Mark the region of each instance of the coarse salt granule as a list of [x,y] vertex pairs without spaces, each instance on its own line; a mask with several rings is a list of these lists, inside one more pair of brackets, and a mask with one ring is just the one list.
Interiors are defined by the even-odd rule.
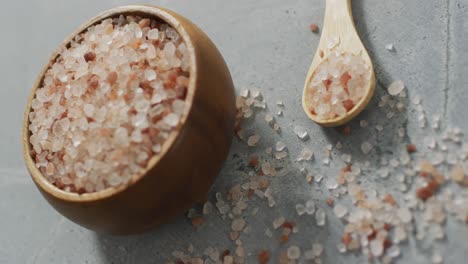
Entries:
[[190,58],[186,45],[178,34],[171,26],[149,19],[131,16],[122,16],[112,19],[107,19],[91,27],[73,39],[67,49],[63,50],[45,74],[41,87],[37,89],[30,114],[30,141],[32,148],[32,155],[39,169],[48,180],[59,188],[69,192],[88,193],[127,183],[133,175],[141,173],[152,156],[158,153],[170,134],[177,129],[186,105],[185,100],[189,80]]
[[323,120],[336,118],[345,116],[347,112],[351,111],[361,100],[364,96],[368,85],[371,79],[371,70],[369,65],[360,56],[346,53],[340,53],[334,52],[316,68],[308,87],[309,109],[312,114]]

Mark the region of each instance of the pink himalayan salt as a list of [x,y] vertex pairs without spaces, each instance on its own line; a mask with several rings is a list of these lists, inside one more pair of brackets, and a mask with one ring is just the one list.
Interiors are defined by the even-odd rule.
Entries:
[[30,123],[32,155],[39,169],[49,181],[65,191],[76,192],[94,192],[127,183],[133,175],[141,173],[152,156],[158,153],[168,137],[178,126],[185,108],[185,100],[190,68],[190,57],[185,44],[174,29],[167,25],[153,20],[130,16],[122,17],[111,19],[107,19],[92,27],[72,41],[68,49],[64,49],[45,75],[41,87],[37,90],[30,115]]
[[343,116],[354,108],[355,105],[359,103],[365,94],[365,89],[369,84],[371,76],[370,68],[360,56],[346,53],[338,53],[334,52],[317,67],[308,86],[308,96],[310,104],[310,111],[319,118],[325,120]]

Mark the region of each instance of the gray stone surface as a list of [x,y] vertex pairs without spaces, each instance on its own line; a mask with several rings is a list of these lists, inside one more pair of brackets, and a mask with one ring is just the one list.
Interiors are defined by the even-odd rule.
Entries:
[[[409,133],[406,140],[421,144],[426,132],[418,127],[415,111],[407,104],[408,110],[388,121],[382,117],[387,113],[377,107],[377,97],[386,93],[384,87],[396,79],[404,80],[410,96],[421,95],[427,115],[440,114],[444,127],[456,125],[468,134],[468,115],[466,111],[468,76],[468,0],[387,0],[383,1],[353,0],[353,7],[357,28],[374,61],[378,82],[376,96],[367,109],[351,125],[354,134],[344,140],[336,129],[323,129],[310,122],[302,111],[300,99],[304,79],[320,37],[309,32],[308,26],[312,21],[321,25],[325,1],[313,0],[286,1],[282,0],[252,0],[221,1],[217,0],[177,1],[143,1],[144,2],[164,6],[184,15],[201,27],[214,41],[224,56],[237,86],[255,86],[260,88],[272,112],[276,109],[275,100],[283,99],[285,106],[284,117],[276,118],[282,129],[281,140],[286,142],[293,158],[300,152],[302,144],[291,131],[297,123],[307,129],[312,138],[305,144],[317,152],[316,163],[321,163],[323,146],[343,140],[344,150],[334,152],[335,165],[325,169],[320,166],[310,167],[326,175],[335,175],[342,165],[339,161],[340,153],[350,153],[358,161],[370,159],[372,166],[376,166],[380,156],[400,152],[404,144],[394,142],[397,128],[406,127]],[[101,11],[114,6],[133,3],[135,1],[92,1],[29,0],[3,2],[3,14],[0,18],[0,31],[2,35],[0,47],[0,70],[3,82],[0,91],[0,118],[3,122],[0,136],[0,263],[165,263],[173,250],[185,249],[191,241],[199,253],[209,246],[234,250],[234,246],[228,239],[229,226],[216,215],[209,216],[201,228],[194,230],[185,216],[149,234],[127,237],[114,237],[96,234],[80,227],[63,218],[47,204],[36,189],[24,168],[21,151],[21,127],[25,102],[37,73],[58,44],[81,23]],[[295,163],[287,163],[274,184],[277,206],[270,209],[261,201],[252,202],[261,209],[256,217],[247,218],[249,225],[255,228],[241,239],[251,255],[247,263],[256,263],[255,252],[268,247],[277,256],[282,248],[274,241],[264,236],[264,226],[271,226],[272,219],[281,215],[289,215],[299,223],[300,232],[291,243],[308,247],[316,240],[326,245],[324,263],[361,263],[366,260],[359,254],[338,255],[335,245],[340,238],[343,224],[332,216],[331,210],[327,210],[329,220],[325,228],[318,228],[311,219],[297,217],[293,204],[314,198],[322,207],[328,192],[307,187]],[[445,263],[465,263],[468,256],[468,228],[450,220],[447,225],[448,239],[436,245],[446,258]],[[219,191],[224,192],[235,183],[241,182],[239,168],[240,161],[246,154],[234,157],[234,153],[250,153],[246,146],[235,139],[230,156],[212,190],[210,196]],[[429,247],[411,241],[404,246],[400,263],[428,263]],[[279,138],[263,123],[263,116],[259,116],[254,126],[263,136],[260,147],[270,147]],[[360,155],[359,144],[368,137],[379,143],[375,155],[370,158]],[[384,190],[395,188],[395,180],[382,181],[371,174],[364,182],[369,187]],[[380,123],[385,127],[383,135],[377,136],[374,129],[359,129],[359,119],[366,119],[374,126]],[[394,43],[396,50],[395,54],[385,50],[386,43]]]

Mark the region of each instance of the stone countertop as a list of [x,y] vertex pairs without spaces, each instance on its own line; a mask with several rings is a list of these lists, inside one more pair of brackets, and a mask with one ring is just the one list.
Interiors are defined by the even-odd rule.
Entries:
[[[442,118],[442,129],[457,125],[464,133],[468,133],[468,116],[465,107],[468,96],[468,0],[462,0],[393,0],[381,1],[353,0],[353,11],[358,31],[374,62],[378,82],[375,96],[367,109],[350,124],[352,131],[350,136],[344,137],[335,129],[323,129],[309,121],[303,112],[300,101],[304,80],[320,36],[309,32],[309,24],[313,22],[322,25],[324,0],[283,1],[279,0],[251,0],[221,1],[217,0],[175,1],[144,1],[169,8],[189,18],[207,33],[218,47],[225,58],[237,87],[258,87],[269,107],[268,111],[275,113],[277,99],[284,102],[284,117],[274,117],[283,130],[279,136],[265,124],[261,113],[248,125],[263,136],[259,147],[252,150],[235,138],[230,156],[210,193],[212,201],[216,192],[226,193],[234,184],[243,182],[245,175],[241,164],[250,153],[260,152],[280,140],[286,143],[290,156],[271,185],[277,205],[269,209],[265,200],[255,199],[249,207],[260,209],[255,217],[247,214],[245,218],[252,231],[240,237],[248,255],[246,263],[257,263],[256,256],[260,249],[268,249],[273,252],[274,264],[279,253],[291,245],[298,245],[305,251],[314,241],[326,245],[322,263],[363,263],[366,259],[360,254],[338,254],[336,247],[343,229],[343,222],[333,216],[332,209],[323,206],[329,191],[308,187],[299,169],[304,166],[293,161],[305,144],[316,152],[316,160],[307,165],[310,171],[331,177],[344,165],[340,158],[343,153],[351,154],[357,162],[370,161],[371,166],[378,167],[378,161],[398,154],[408,141],[422,147],[431,127],[420,128],[416,108],[406,99],[404,111],[387,120],[385,109],[378,107],[379,97],[387,93],[385,87],[395,80],[404,80],[410,99],[420,95],[427,118],[438,115]],[[0,30],[3,34],[0,52],[0,71],[3,77],[3,87],[0,91],[0,116],[4,123],[1,130],[0,165],[0,263],[166,263],[174,250],[185,250],[191,242],[199,254],[209,246],[234,251],[235,245],[229,239],[230,221],[223,221],[217,213],[206,216],[204,225],[197,229],[193,228],[185,215],[149,234],[127,237],[115,237],[100,235],[77,226],[61,216],[41,197],[29,177],[22,160],[21,133],[24,105],[36,75],[58,44],[81,23],[105,9],[135,2],[122,0],[83,1],[32,0],[28,1],[9,1],[3,4],[4,13],[0,18]],[[413,239],[401,246],[402,256],[397,263],[428,263],[433,247],[445,257],[445,263],[464,263],[468,255],[468,227],[449,218],[445,227],[447,238],[437,243],[416,243]],[[285,246],[262,234],[278,216],[284,216],[298,223],[299,230]],[[325,209],[328,217],[326,227],[316,227],[313,217],[296,215],[295,204],[312,199]],[[384,180],[373,174],[367,174],[362,181],[368,187],[389,192],[399,186],[394,176]],[[344,148],[332,150],[333,161],[330,166],[322,166],[323,150],[329,143],[334,145],[341,140]],[[375,149],[370,156],[361,155],[360,144],[368,139],[375,140]],[[308,132],[311,138],[303,143],[293,133],[294,125],[302,125]],[[396,142],[394,136],[402,126],[408,132],[404,139]],[[387,43],[393,43],[396,51],[391,53],[384,48]],[[381,124],[384,129],[383,134],[376,136],[375,126]],[[369,122],[369,128],[360,128],[359,121],[364,119]]]

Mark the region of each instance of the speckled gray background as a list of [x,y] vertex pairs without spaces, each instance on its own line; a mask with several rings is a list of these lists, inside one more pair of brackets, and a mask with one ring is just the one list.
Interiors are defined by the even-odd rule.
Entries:
[[[233,244],[226,238],[230,227],[216,215],[208,216],[205,225],[195,231],[186,218],[182,217],[152,233],[129,237],[113,237],[96,234],[80,227],[63,218],[45,202],[30,180],[23,163],[21,151],[21,128],[24,106],[28,94],[36,75],[58,43],[85,20],[108,8],[132,3],[136,1],[86,0],[31,0],[27,1],[6,1],[2,3],[0,55],[0,71],[3,86],[0,90],[0,119],[3,123],[0,134],[0,263],[164,263],[174,249],[185,249],[191,241],[199,251],[208,246],[233,249]],[[272,110],[276,109],[274,102],[281,98],[286,106],[283,118],[276,118],[283,129],[282,138],[293,156],[300,152],[301,143],[292,132],[294,124],[302,124],[312,137],[306,144],[315,150],[320,162],[323,147],[329,142],[334,144],[342,136],[334,129],[325,130],[310,122],[302,111],[300,97],[304,79],[319,39],[318,35],[309,32],[308,25],[312,22],[322,23],[324,0],[240,0],[232,1],[210,0],[168,0],[164,1],[141,1],[170,8],[192,20],[209,35],[224,56],[237,86],[258,86]],[[384,93],[383,87],[396,79],[404,80],[410,95],[420,95],[428,115],[441,114],[444,126],[456,125],[468,133],[468,115],[465,110],[468,93],[468,0],[353,0],[353,10],[358,30],[374,62],[378,80],[377,95]],[[304,179],[295,166],[286,165],[274,186],[278,206],[268,210],[263,202],[257,201],[260,210],[256,217],[250,217],[247,221],[253,230],[241,237],[248,252],[254,253],[263,247],[278,252],[279,244],[264,236],[264,226],[271,226],[272,219],[281,215],[290,215],[299,223],[300,234],[294,236],[293,244],[309,246],[316,240],[327,245],[323,263],[361,263],[366,260],[359,255],[337,253],[335,245],[339,239],[343,224],[331,216],[325,228],[317,228],[310,219],[296,217],[294,204],[312,198],[323,204],[326,194],[304,186]],[[359,118],[368,120],[374,126],[380,122],[385,126],[384,135],[376,139],[380,143],[376,154],[397,152],[402,147],[391,139],[399,127],[407,127],[409,136],[406,140],[421,143],[425,132],[420,129],[416,121],[416,114],[411,108],[388,121],[382,118],[385,114],[377,106],[377,100],[373,100],[368,108]],[[449,221],[447,226],[448,238],[436,245],[446,258],[446,263],[465,263],[468,256],[468,227]],[[211,193],[223,192],[238,181],[240,158],[233,158],[234,153],[247,153],[246,146],[234,140],[232,153]],[[354,159],[363,160],[358,147],[364,138],[373,137],[375,129],[360,129],[357,121],[351,124],[354,133],[344,140],[343,152],[354,154]],[[410,242],[404,246],[400,263],[427,263],[427,247]],[[263,135],[261,146],[267,147],[279,139],[264,123],[260,115],[257,128]],[[370,176],[366,184],[377,189],[393,188],[392,178],[385,182]],[[386,43],[393,43],[396,48],[395,54],[385,50]],[[324,174],[337,172],[338,167],[330,167]],[[249,263],[255,263],[255,255],[247,259]]]

